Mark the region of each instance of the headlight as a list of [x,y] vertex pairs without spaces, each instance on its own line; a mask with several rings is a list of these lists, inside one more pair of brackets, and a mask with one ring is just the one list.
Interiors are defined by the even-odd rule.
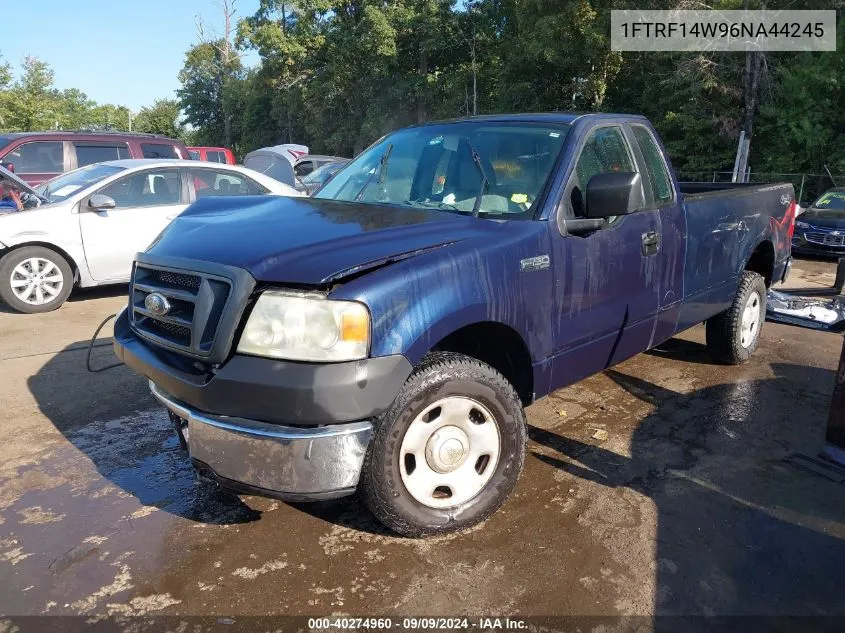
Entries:
[[291,360],[314,361],[348,361],[366,358],[368,353],[370,327],[368,310],[364,305],[355,302],[330,300],[318,294],[310,294],[281,291],[265,291],[259,297],[250,315],[238,344],[238,351],[247,354]]
[[804,222],[797,221],[796,223],[795,221],[795,226],[798,228],[810,228],[810,226],[808,223]]

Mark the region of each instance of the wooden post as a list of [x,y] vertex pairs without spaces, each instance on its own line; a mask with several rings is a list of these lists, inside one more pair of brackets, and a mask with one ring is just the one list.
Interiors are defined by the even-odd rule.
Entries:
[[823,451],[825,456],[840,464],[845,465],[845,337],[843,337],[843,346],[836,378],[829,416],[826,437],[826,444]]

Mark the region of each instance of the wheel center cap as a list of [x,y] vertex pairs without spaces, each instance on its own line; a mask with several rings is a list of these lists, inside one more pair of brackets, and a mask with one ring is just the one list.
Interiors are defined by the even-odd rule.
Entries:
[[468,453],[469,445],[469,440],[465,432],[456,426],[445,426],[434,432],[426,444],[426,460],[431,468],[437,472],[444,473],[452,472],[462,465]]

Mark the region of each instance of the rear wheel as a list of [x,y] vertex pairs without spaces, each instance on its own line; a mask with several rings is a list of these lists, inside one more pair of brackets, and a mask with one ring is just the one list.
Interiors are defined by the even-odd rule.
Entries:
[[36,246],[30,246],[13,250],[0,259],[0,298],[13,309],[25,313],[38,313],[51,311],[61,306],[70,294],[73,283],[73,275],[70,265],[61,255],[47,248]]
[[756,272],[744,271],[732,306],[727,310],[708,320],[706,324],[706,341],[708,349],[715,359],[726,364],[741,364],[748,361],[758,346],[761,332],[765,317],[766,286],[763,277]]
[[436,353],[426,357],[414,371],[389,410],[378,420],[361,477],[360,490],[367,505],[376,518],[391,529],[403,535],[415,537],[464,529],[484,520],[504,503],[515,485],[523,466],[526,432],[524,412],[515,390],[502,375],[480,361],[455,353]]

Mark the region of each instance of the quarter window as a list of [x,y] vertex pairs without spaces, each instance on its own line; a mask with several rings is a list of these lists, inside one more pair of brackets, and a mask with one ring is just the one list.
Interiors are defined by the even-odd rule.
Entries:
[[193,181],[197,199],[212,196],[264,195],[270,191],[251,179],[233,171],[225,171],[213,169],[191,169],[190,174]]
[[144,158],[177,159],[181,157],[173,145],[164,144],[142,143],[141,146],[142,153]]
[[63,143],[59,141],[39,141],[26,143],[17,147],[4,157],[4,162],[13,164],[17,174],[47,174],[62,173],[64,169],[64,156]]
[[633,125],[632,130],[637,143],[643,155],[650,178],[651,188],[655,206],[661,206],[672,200],[672,191],[671,182],[661,152],[652,135],[646,127],[639,125]]
[[591,178],[601,173],[616,172],[630,172],[635,171],[623,133],[618,126],[607,126],[597,128],[591,132],[584,145],[575,168],[570,196],[570,202],[574,217],[584,217],[586,208],[586,189]]
[[294,168],[295,175],[299,178],[301,178],[313,171],[314,167],[313,162],[309,160],[297,163]]
[[125,143],[112,145],[102,144],[95,145],[83,144],[75,144],[77,159],[77,167],[81,167],[96,163],[129,158],[129,151],[127,145]]

